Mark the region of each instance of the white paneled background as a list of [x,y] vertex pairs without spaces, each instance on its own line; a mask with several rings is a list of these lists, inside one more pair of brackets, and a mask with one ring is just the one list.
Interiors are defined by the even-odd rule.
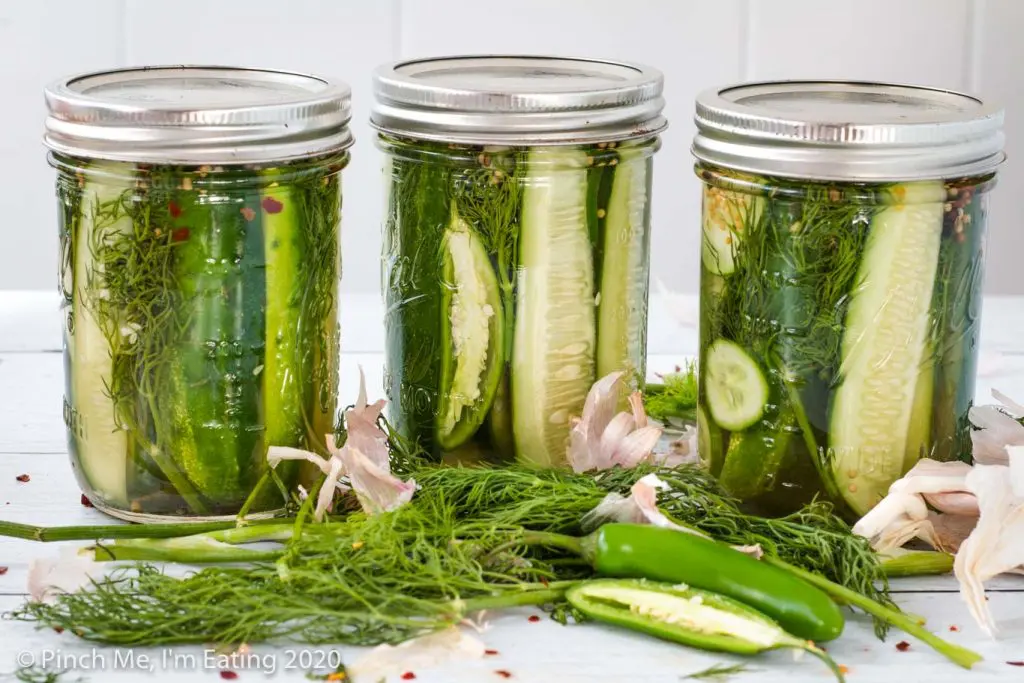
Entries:
[[670,126],[656,164],[652,274],[675,290],[695,290],[699,190],[688,151],[693,97],[701,88],[748,79],[816,77],[892,80],[969,90],[1002,100],[1007,108],[1008,161],[993,204],[988,261],[988,292],[1024,294],[1018,255],[1024,253],[1024,233],[1013,204],[1024,192],[1024,0],[461,0],[0,0],[0,239],[0,289],[52,289],[56,281],[56,238],[52,178],[40,140],[43,118],[41,87],[61,75],[99,68],[160,63],[222,63],[300,70],[346,79],[353,87],[356,146],[345,178],[343,285],[347,291],[375,291],[379,285],[379,156],[366,121],[371,98],[370,73],[376,64],[402,58],[470,52],[523,52],[619,58],[649,63],[665,71]]

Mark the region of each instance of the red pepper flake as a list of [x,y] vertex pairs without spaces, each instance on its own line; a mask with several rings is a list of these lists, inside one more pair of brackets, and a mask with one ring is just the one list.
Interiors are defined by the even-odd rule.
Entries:
[[410,671],[402,674],[400,677],[403,680],[412,680],[416,679],[416,675],[412,672]]
[[549,583],[547,579],[543,577],[540,577],[540,582],[544,587],[548,587]]
[[238,674],[233,671],[225,670],[220,672],[220,678],[228,680],[234,680],[238,678]]
[[910,648],[910,643],[906,641],[901,641],[896,644],[896,649],[901,652],[907,652]]
[[496,670],[495,673],[502,678],[507,679],[512,678],[512,673],[506,670]]
[[89,499],[85,494],[81,494],[80,501],[82,506],[89,508],[93,508],[94,506]]
[[956,625],[952,625],[949,627],[949,631],[954,632],[958,632],[960,631],[960,627]]
[[532,615],[528,617],[528,621],[534,623],[538,622],[541,620],[540,616],[536,615]]
[[486,649],[483,654],[490,656],[494,656],[499,654],[499,651],[495,649]]
[[59,634],[63,633],[65,629],[63,627],[59,626],[54,626],[53,629],[57,634]]
[[182,209],[172,200],[168,205],[169,212],[172,217],[176,218],[180,217],[182,213]]
[[30,481],[30,476],[27,474],[21,474],[16,477],[16,480],[23,483],[26,483]]
[[251,222],[256,217],[256,212],[252,208],[248,207],[243,207],[239,210],[247,222]]
[[283,204],[272,197],[265,197],[261,203],[262,208],[269,214],[275,214],[279,213],[284,209]]
[[0,566],[0,576],[5,575],[8,571],[9,568],[6,566]]
[[1007,661],[1006,664],[1017,667],[1024,667],[1024,661]]
[[188,240],[190,235],[190,231],[188,227],[182,227],[176,229],[171,233],[172,241],[175,242],[179,242]]

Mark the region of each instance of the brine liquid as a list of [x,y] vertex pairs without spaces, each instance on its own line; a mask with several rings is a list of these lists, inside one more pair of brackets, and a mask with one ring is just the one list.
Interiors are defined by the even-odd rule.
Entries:
[[[487,148],[382,138],[381,145],[388,154],[384,178],[389,189],[383,248],[383,287],[386,304],[386,354],[385,386],[390,420],[404,436],[415,440],[436,457],[454,461],[500,461],[518,458],[548,467],[564,463],[570,419],[581,414],[587,392],[601,371],[626,370],[634,387],[644,375],[648,278],[650,161],[657,141],[561,148]],[[616,178],[620,179],[617,219],[612,207]],[[628,176],[636,183],[626,198]]]
[[[64,410],[70,456],[81,488],[96,506],[121,517],[172,516],[205,517],[237,513],[267,469],[267,446],[278,444],[323,452],[325,435],[334,431],[338,377],[337,291],[339,274],[340,170],[347,159],[343,156],[273,168],[140,166],[55,157],[60,226],[66,386]],[[280,508],[284,501],[276,486],[265,487],[250,509],[255,512]],[[294,490],[298,473],[294,463],[284,463],[277,471],[287,488]]]
[[[940,192],[922,215],[936,215],[936,222],[919,228],[937,231],[937,265],[922,250],[905,264],[906,273],[881,275],[898,255],[871,250],[872,229],[901,224],[877,220],[902,192],[893,185],[817,184],[755,178],[697,167],[705,184],[703,218],[704,244],[701,275],[700,438],[702,460],[733,494],[745,500],[754,512],[771,515],[787,514],[816,498],[831,500],[845,517],[856,519],[865,500],[876,502],[894,479],[923,457],[946,460],[971,458],[967,412],[973,401],[980,321],[988,178],[934,183]],[[708,350],[718,338],[735,342],[751,357],[768,386],[768,398],[752,423],[733,433],[716,423],[706,376]],[[889,442],[890,446],[855,454],[837,448],[836,420],[837,402],[854,381],[859,401],[887,401],[903,391],[914,399],[892,413],[879,434],[875,425],[863,425],[866,443]],[[851,310],[882,325],[886,308],[900,308],[927,311],[921,336],[897,331],[888,337],[871,327],[863,339],[851,339]],[[896,287],[856,309],[857,297],[870,289],[872,277],[909,278],[919,270],[934,273],[934,284],[913,301],[902,300],[908,290]],[[867,371],[850,360],[868,344],[877,363]],[[869,496],[852,503],[865,484],[874,487]],[[837,462],[858,461],[861,466],[839,467]],[[910,358],[918,371],[901,369]]]

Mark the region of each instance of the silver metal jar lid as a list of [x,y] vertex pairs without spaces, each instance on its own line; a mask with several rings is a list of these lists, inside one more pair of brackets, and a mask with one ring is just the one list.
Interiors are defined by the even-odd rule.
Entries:
[[46,122],[45,144],[52,150],[70,155],[142,163],[247,163],[285,160],[342,150],[353,144],[348,124],[351,117],[350,90],[347,85],[301,74],[267,70],[209,66],[163,66],[114,70],[80,75],[54,82],[44,90],[49,113]]
[[1003,110],[972,96],[942,89],[869,82],[809,81],[778,81],[735,85],[706,91],[697,97],[695,121],[698,129],[691,152],[701,161],[746,172],[808,179],[854,181],[892,181],[962,177],[992,172],[1004,159]]
[[375,104],[371,114],[371,124],[380,131],[423,139],[461,143],[529,145],[608,141],[649,136],[662,131],[667,124],[663,116],[663,76],[659,71],[645,66],[601,60],[536,56],[490,56],[446,57],[398,62],[380,67],[374,73]]

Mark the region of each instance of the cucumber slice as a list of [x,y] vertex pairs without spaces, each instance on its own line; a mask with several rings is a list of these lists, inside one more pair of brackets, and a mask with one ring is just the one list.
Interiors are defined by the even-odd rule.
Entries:
[[451,207],[450,223],[443,239],[442,320],[441,324],[442,344],[441,392],[437,426],[437,442],[445,451],[457,448],[473,436],[482,424],[493,401],[501,379],[503,366],[504,330],[500,292],[497,278],[482,240],[458,214],[454,202]]
[[754,359],[736,343],[720,338],[712,344],[707,352],[705,388],[711,416],[715,423],[732,432],[740,431],[756,423],[763,414],[769,393],[768,383]]
[[703,192],[702,226],[703,230],[702,249],[702,264],[708,272],[718,275],[728,275],[735,271],[735,258],[738,242],[743,239],[745,231],[758,222],[763,214],[764,204],[763,198],[757,196],[710,186],[705,183]]
[[[303,257],[306,252],[302,241],[297,202],[288,188],[275,183],[261,191],[263,202],[276,208],[275,212],[260,211],[259,217],[262,222],[265,255],[266,300],[264,365],[261,371],[265,446],[302,446],[305,429],[301,412],[305,380],[300,369],[297,334],[312,335],[312,330],[301,330],[302,316]],[[296,462],[284,462],[277,473],[290,482],[288,473],[297,469]],[[277,170],[266,173],[271,177]]]
[[834,478],[843,497],[857,515],[866,514],[885,494],[891,484],[901,475],[914,417],[915,394],[928,339],[930,311],[941,238],[945,190],[940,182],[922,182],[899,186],[891,190],[898,202],[878,213],[873,220],[846,320],[840,374],[843,380],[835,394],[831,411],[830,450]]
[[595,327],[593,288],[593,267],[586,212],[587,187],[586,152],[574,149],[539,148],[529,151],[528,171],[521,212],[518,295],[512,369],[513,430],[518,458],[544,467],[564,463],[570,415],[579,415],[594,379]]
[[[90,281],[101,279],[100,265],[93,260],[94,249],[119,234],[131,234],[134,224],[126,212],[119,212],[111,221],[109,209],[101,212],[103,205],[116,201],[130,186],[89,181],[83,186],[77,232],[74,238],[73,328],[68,336],[70,363],[69,399],[74,417],[69,437],[85,480],[103,502],[123,509],[127,504],[127,469],[128,433],[117,425],[113,404],[106,390],[111,384],[112,353],[107,334],[120,332],[101,329],[93,309],[94,299],[102,296],[101,292],[89,291]],[[89,178],[103,172],[98,165],[90,168]],[[125,172],[112,167],[111,174]]]
[[614,169],[611,191],[604,228],[603,253],[599,291],[597,341],[597,378],[618,371],[626,371],[628,389],[634,389],[643,378],[646,352],[646,305],[649,287],[647,262],[649,210],[650,160],[641,150],[624,148]]

